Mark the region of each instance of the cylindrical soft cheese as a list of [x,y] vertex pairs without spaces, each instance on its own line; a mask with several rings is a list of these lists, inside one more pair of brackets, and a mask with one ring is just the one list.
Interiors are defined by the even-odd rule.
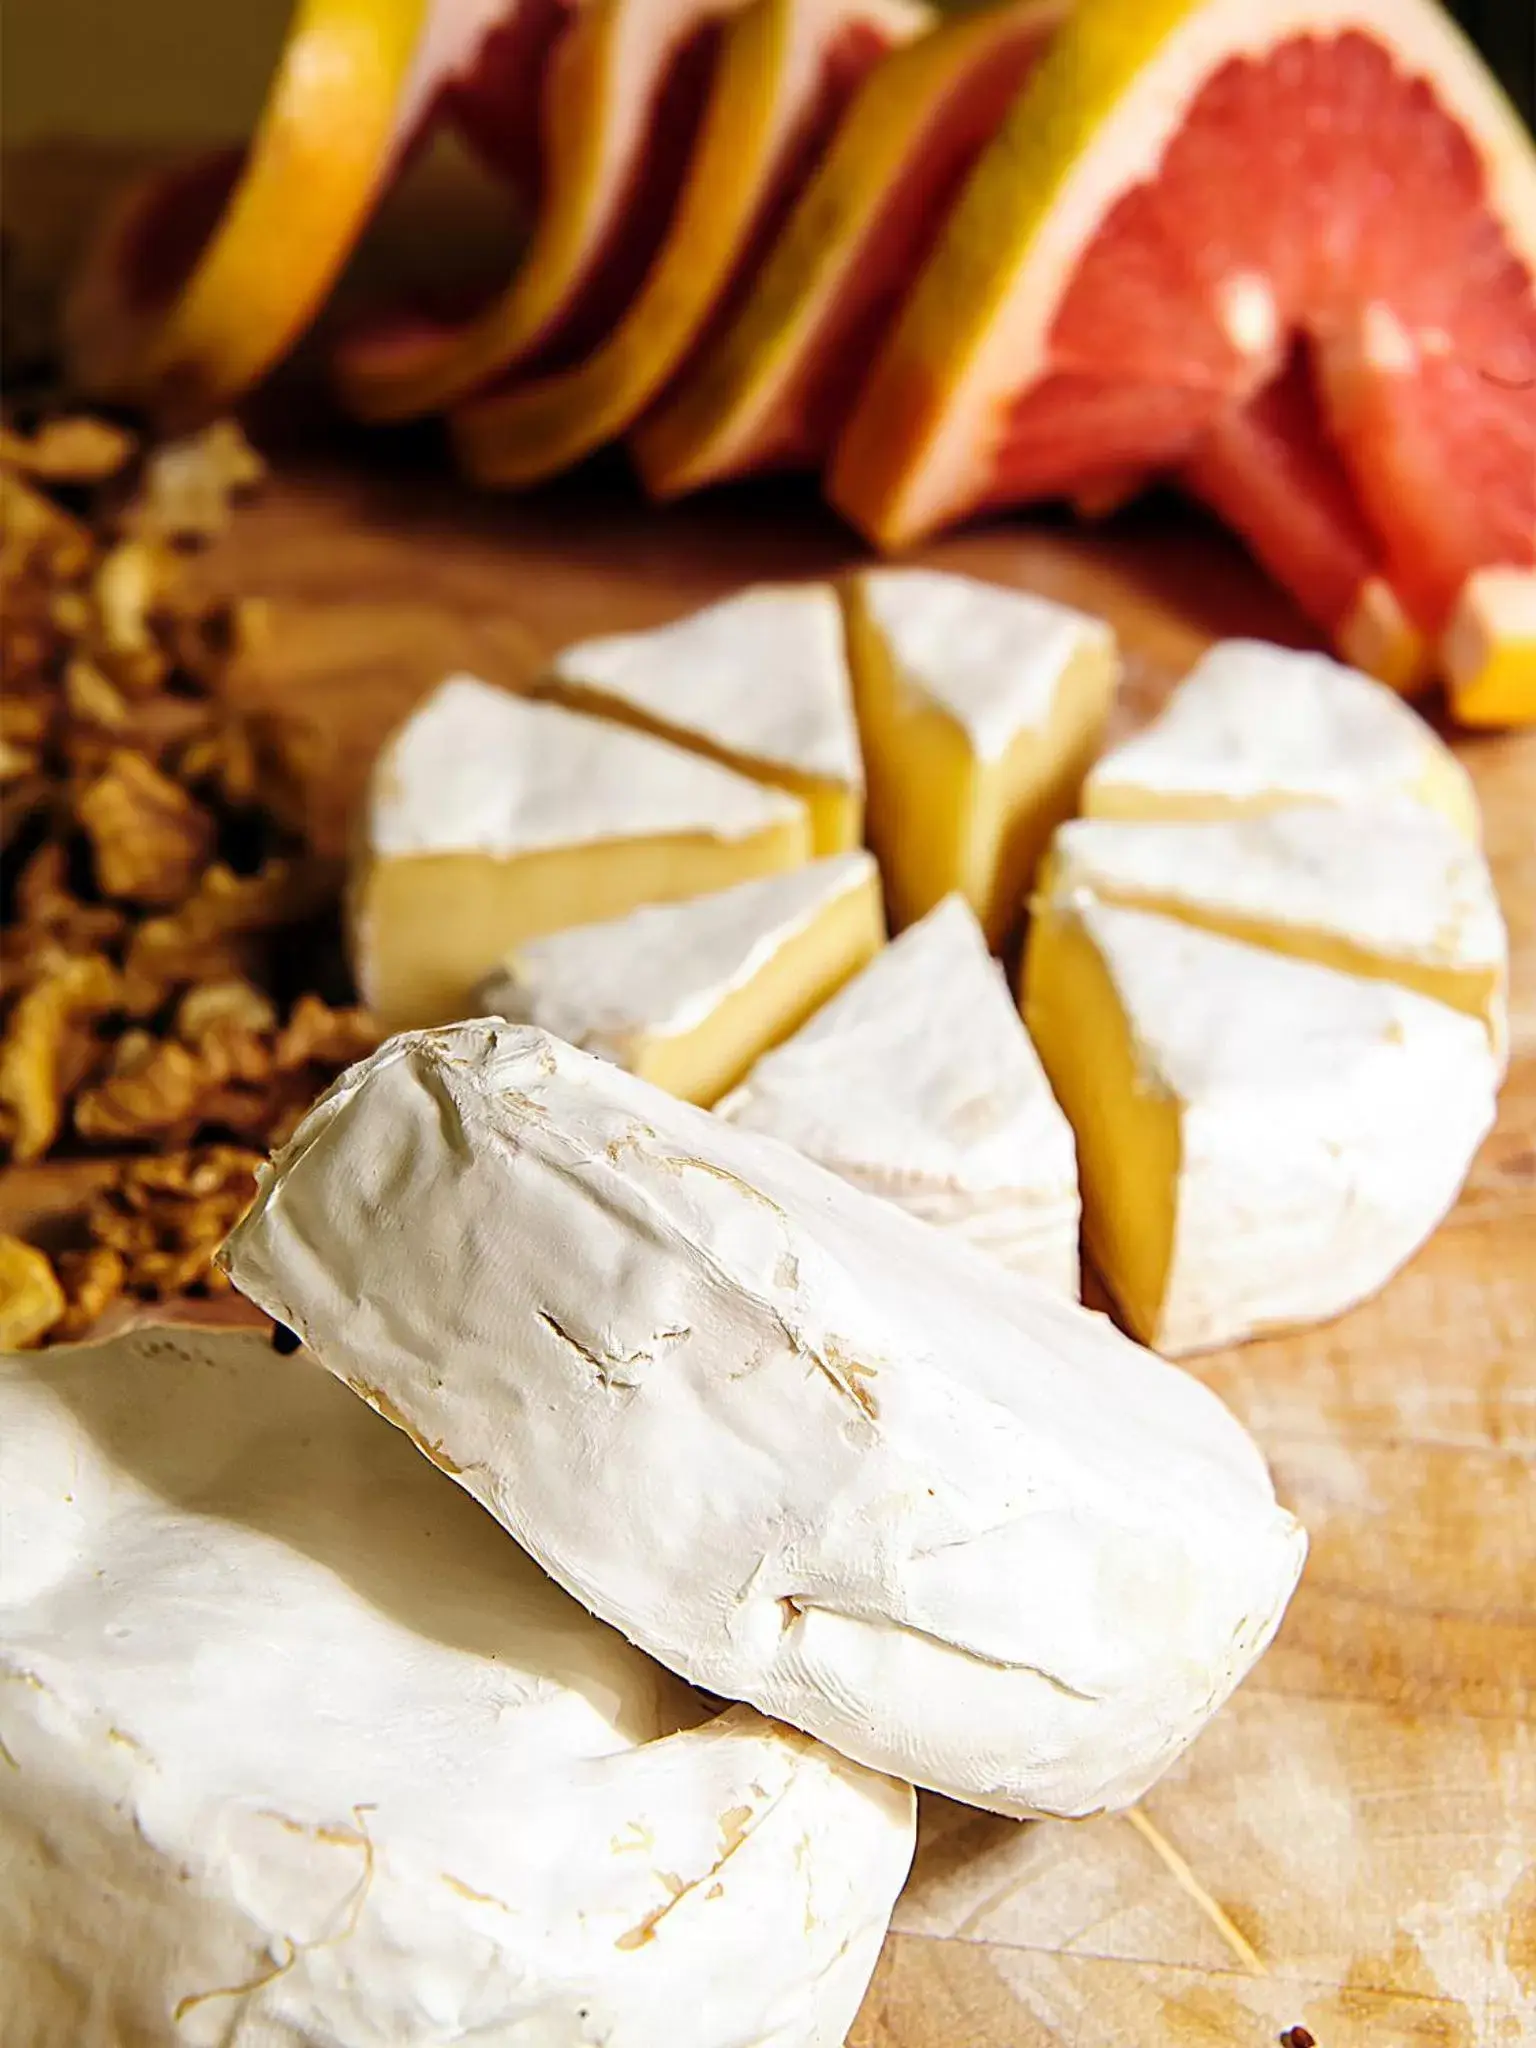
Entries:
[[259,1334],[157,1330],[74,1351],[0,1359],[0,2033],[8,2047],[441,2048],[450,2041],[546,2048],[838,2048],[857,2010],[912,1853],[912,1791],[740,1706],[715,1717],[686,1686],[580,1609],[474,1504],[309,1360],[277,1358]]
[[1250,1440],[1213,1394],[1092,1316],[759,1135],[738,1130],[534,1029],[482,1020],[393,1039],[324,1096],[271,1170],[225,1255],[236,1284],[305,1337],[323,1363],[409,1431],[580,1600],[676,1671],[821,1736],[858,1760],[1003,1812],[1082,1814],[1135,1799],[1196,1733],[1269,1642],[1300,1570],[1305,1545]]

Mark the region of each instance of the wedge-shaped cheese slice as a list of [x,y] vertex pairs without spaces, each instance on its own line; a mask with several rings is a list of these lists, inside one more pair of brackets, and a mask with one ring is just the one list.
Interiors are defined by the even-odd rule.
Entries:
[[708,1106],[742,1078],[758,1057],[789,1034],[873,956],[885,939],[879,872],[871,856],[859,851],[676,904],[646,906],[619,919],[550,934],[517,947],[481,990],[485,1011],[535,1025],[630,1070],[683,1099]]
[[908,923],[955,889],[965,896],[995,943],[1018,921],[1035,865],[1054,827],[1073,810],[1083,775],[1098,748],[1120,671],[1114,635],[1105,623],[1039,597],[956,575],[925,570],[881,569],[855,577],[848,593],[849,647],[869,782],[869,834],[886,876],[894,921]]
[[620,914],[643,902],[673,900],[798,865],[810,855],[810,821],[802,803],[649,736],[518,697],[462,675],[445,682],[389,741],[374,769],[348,907],[354,968],[363,998],[386,1028],[463,1016],[478,984],[513,945],[536,934]]
[[1295,803],[1328,803],[1359,808],[1422,806],[1441,811],[1470,839],[1480,837],[1479,807],[1467,772],[1421,718],[1385,685],[1325,657],[1253,641],[1218,642],[1201,658],[1152,724],[1103,758],[1084,783],[1081,808],[1091,817],[1191,819],[1273,810]]
[[1025,958],[1024,1013],[1055,1090],[1076,1130],[1087,1245],[1133,1330],[1165,1350],[1181,1354],[1336,1315],[1379,1289],[1446,1214],[1493,1119],[1498,1070],[1485,1028],[1476,1020],[1411,991],[1289,958],[1081,893],[1055,896],[1037,905]]
[[817,854],[857,847],[862,835],[864,779],[838,600],[830,584],[756,586],[657,629],[592,639],[569,647],[556,657],[545,683],[546,692],[576,706],[648,729],[767,782],[802,795],[811,806]]
[[1105,901],[1157,911],[1221,934],[1360,975],[1396,982],[1482,1019],[1501,1050],[1505,1037],[1508,941],[1489,870],[1479,851],[1437,813],[1415,809],[1373,814],[1313,804],[1256,816],[1190,824],[1080,819],[1062,826],[1052,845],[1042,892],[1048,897],[1084,889]]
[[949,898],[890,945],[798,1034],[764,1058],[718,1109],[736,1125],[777,1137],[842,1176],[1075,1299],[1078,1288],[1079,1201],[1074,1140],[972,912],[958,896]]
[[1294,1583],[1305,1546],[1246,1434],[1210,1392],[1092,1316],[805,1160],[533,1029],[486,1020],[395,1039],[341,1080],[309,1114],[222,1254],[237,1284],[306,1337],[322,1362],[407,1428],[576,1596],[675,1671],[817,1734],[857,1759],[1000,1811],[1082,1814],[1135,1798],[1196,1732],[1265,1646]]
[[260,1334],[158,1329],[59,1354],[0,1357],[0,1863],[0,1977],[7,2042],[121,2048],[123,2044],[545,2042],[713,2048],[842,2041],[872,1969],[913,1840],[912,1792],[738,1706],[714,1719],[688,1689],[578,1607],[403,1438],[305,1360],[276,1358]]

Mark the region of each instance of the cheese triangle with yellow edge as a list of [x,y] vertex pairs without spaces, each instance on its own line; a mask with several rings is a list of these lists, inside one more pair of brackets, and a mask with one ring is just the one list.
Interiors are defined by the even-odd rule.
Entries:
[[375,764],[365,808],[363,840],[348,890],[353,966],[363,999],[388,1032],[466,1016],[477,986],[513,945],[538,934],[621,914],[644,902],[675,900],[800,865],[810,855],[810,821],[799,800],[650,736],[458,676],[446,681],[394,735]]
[[960,897],[950,897],[886,948],[795,1036],[761,1060],[741,1087],[719,1104],[719,1113],[739,1126],[778,1138],[855,1184],[968,1241],[1013,1269],[1075,1299],[1078,1282],[1078,1186],[1073,1138],[974,916]]
[[759,585],[655,629],[594,638],[568,647],[554,659],[542,692],[574,706],[641,727],[803,797],[811,808],[817,854],[837,853],[860,844],[863,823],[864,777],[838,600],[830,584]]
[[1053,829],[1074,807],[1084,773],[1098,747],[1120,673],[1115,638],[1107,623],[1043,598],[963,576],[920,569],[876,569],[853,578],[847,594],[850,656],[869,783],[869,836],[884,870],[894,922],[911,923],[953,890],[965,897],[995,944],[1018,922],[1037,861]]
[[879,873],[871,856],[858,850],[679,903],[645,905],[623,917],[526,940],[483,985],[479,1007],[517,1022],[533,1024],[706,1108],[743,1076],[756,1059],[794,1030],[873,956],[885,939]]
[[1025,960],[1023,1014],[1076,1135],[1083,1188],[1085,1242],[1133,1332],[1166,1353],[1185,1354],[1332,1317],[1379,1290],[1448,1212],[1494,1116],[1497,1064],[1482,1023],[1412,991],[1275,954],[1147,912],[1105,904],[1083,891],[1053,894],[1036,903]]
[[1195,819],[1271,810],[1295,803],[1327,803],[1375,810],[1411,805],[1440,811],[1471,840],[1479,838],[1478,808],[1468,773],[1422,719],[1388,687],[1321,654],[1293,651],[1253,640],[1218,642],[1202,657],[1153,722],[1102,759],[1084,783],[1081,808],[1091,817]]
[[1139,823],[1091,818],[1066,823],[1053,841],[1043,887],[1046,896],[1087,891],[1104,901],[1155,911],[1218,933],[1352,973],[1392,981],[1481,1019],[1501,1051],[1505,1036],[1508,941],[1488,867],[1479,852],[1438,813],[1413,809],[1378,814],[1312,804],[1205,823]]

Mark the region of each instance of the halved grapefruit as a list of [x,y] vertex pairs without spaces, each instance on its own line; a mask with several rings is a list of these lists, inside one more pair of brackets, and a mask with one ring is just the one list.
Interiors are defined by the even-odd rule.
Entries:
[[569,369],[491,389],[457,408],[450,421],[455,448],[466,471],[484,484],[523,485],[551,475],[627,429],[677,372],[735,277],[744,276],[819,156],[856,83],[886,50],[929,26],[927,9],[908,0],[752,0],[726,23],[699,137],[666,235],[635,298],[597,349]]
[[1027,70],[1066,11],[1067,0],[1005,0],[944,23],[873,67],[851,102],[822,161],[766,257],[736,317],[692,366],[678,391],[633,437],[636,462],[651,493],[666,498],[721,478],[755,470],[819,465],[874,349],[977,155],[990,138]]
[[531,21],[553,23],[553,0],[302,0],[295,11],[272,87],[249,150],[213,153],[139,182],[112,208],[77,274],[65,309],[65,344],[74,381],[95,396],[141,405],[173,420],[187,420],[228,402],[258,378],[300,334],[346,259],[392,169],[452,82],[468,80],[485,40],[527,6]]
[[1305,353],[1326,432],[1383,578],[1418,631],[1439,636],[1473,573],[1489,565],[1536,566],[1536,152],[1474,52],[1431,0],[1081,0],[978,165],[865,389],[833,462],[830,490],[838,505],[884,544],[899,544],[981,507],[1066,492],[1106,470],[1177,467]]
[[[555,45],[542,86],[539,203],[531,240],[507,286],[467,318],[438,319],[408,310],[363,322],[338,348],[334,370],[343,403],[361,419],[406,418],[447,406],[515,364],[569,361],[607,331],[629,300],[656,249],[693,148],[716,55],[716,26],[740,0],[589,0]],[[483,154],[495,149],[494,124],[479,107],[467,120]]]

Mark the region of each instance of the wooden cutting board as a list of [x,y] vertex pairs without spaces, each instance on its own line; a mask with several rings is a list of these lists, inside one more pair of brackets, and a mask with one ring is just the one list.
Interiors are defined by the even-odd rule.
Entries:
[[[1210,1357],[1193,1366],[1253,1428],[1313,1542],[1305,1580],[1274,1648],[1192,1753],[1133,1814],[1080,1824],[1016,1824],[927,1798],[915,1869],[854,2037],[855,2048],[1262,2048],[1298,2022],[1325,2048],[1506,2048],[1536,2040],[1536,966],[1536,735],[1460,742],[1484,804],[1489,848],[1514,938],[1513,1063],[1499,1123],[1452,1218],[1381,1297],[1332,1326]],[[240,518],[207,566],[270,601],[270,632],[244,686],[319,725],[333,749],[323,795],[328,827],[339,839],[374,746],[416,697],[457,666],[516,685],[550,648],[578,635],[656,622],[753,578],[824,573],[857,558],[852,541],[803,494],[766,489],[653,515],[617,480],[589,479],[524,502],[477,501],[444,479],[436,447],[416,439],[306,453],[290,419],[281,481]],[[1305,641],[1300,622],[1221,536],[1158,504],[1096,534],[1018,523],[939,544],[923,557],[1102,610],[1120,628],[1130,660],[1121,725],[1138,722],[1212,634],[1246,632]],[[0,1210],[22,1217],[68,1195],[70,1174],[47,1169],[0,1188]]]

